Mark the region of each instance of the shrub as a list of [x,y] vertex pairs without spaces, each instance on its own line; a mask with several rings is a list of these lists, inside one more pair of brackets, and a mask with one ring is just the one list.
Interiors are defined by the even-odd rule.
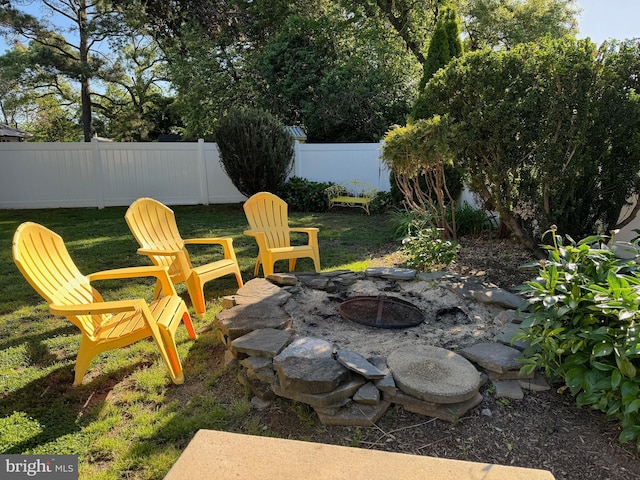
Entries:
[[640,289],[639,266],[635,258],[628,260],[617,258],[604,236],[591,236],[577,243],[567,236],[568,244],[564,246],[561,238],[553,228],[545,234],[552,233],[552,244],[543,247],[548,253],[548,259],[539,262],[539,277],[519,288],[529,298],[529,310],[521,327],[526,331],[514,337],[530,344],[525,350],[523,371],[530,372],[542,367],[552,379],[561,380],[575,397],[579,406],[587,405],[621,421],[620,441],[635,440],[640,449],[640,377],[637,372],[640,365],[640,346],[638,332]]
[[414,235],[404,238],[402,252],[407,258],[405,266],[409,268],[413,268],[419,271],[434,271],[440,268],[445,267],[455,260],[460,246],[451,240],[442,239],[441,230],[430,227],[419,229]]
[[278,194],[281,198],[287,202],[291,210],[303,212],[324,212],[328,211],[328,199],[324,190],[333,184],[330,182],[316,182],[298,177],[291,177],[280,190]]
[[456,223],[456,228],[458,235],[477,235],[482,233],[489,232],[494,228],[489,217],[484,209],[475,208],[465,201],[461,204],[456,204],[456,211],[455,215]]
[[410,210],[399,210],[394,214],[392,222],[393,222],[394,239],[401,241],[408,237],[415,236],[421,230],[427,229],[429,226],[429,221],[420,213]]
[[[456,205],[456,211],[455,215],[457,232],[461,235],[475,235],[491,231],[494,228],[489,218],[484,210],[472,207],[468,202]],[[422,212],[410,211],[403,211],[396,214],[393,220],[395,224],[395,238],[400,239],[414,235],[419,231],[427,228],[434,222],[430,222]],[[450,208],[447,208],[447,214],[449,221],[451,221]]]
[[500,212],[501,222],[529,248],[535,249],[545,227],[554,223],[576,239],[595,233],[605,233],[622,225],[637,212],[624,210],[627,200],[640,191],[640,75],[640,44],[636,41],[608,44],[599,49],[588,40],[565,37],[557,40],[542,39],[503,51],[487,49],[471,52],[453,60],[431,78],[422,94],[432,112],[450,120],[443,139],[455,162],[469,175],[470,189],[478,194],[487,205]]
[[372,200],[369,206],[369,210],[371,213],[380,214],[384,213],[388,211],[393,207],[395,203],[391,193],[392,192],[378,191],[375,196]]
[[215,138],[220,154],[222,166],[232,182],[240,192],[248,197],[260,191],[277,192],[284,185],[293,165],[294,145],[293,138],[281,122],[267,112],[256,109],[233,109],[220,119],[215,131]]

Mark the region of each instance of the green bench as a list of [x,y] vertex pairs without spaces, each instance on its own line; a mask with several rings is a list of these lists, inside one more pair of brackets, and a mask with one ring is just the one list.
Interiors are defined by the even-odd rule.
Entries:
[[363,208],[369,215],[369,205],[375,197],[377,193],[377,189],[369,183],[354,180],[345,182],[328,187],[325,191],[329,201],[329,209],[335,206],[352,207],[358,207]]

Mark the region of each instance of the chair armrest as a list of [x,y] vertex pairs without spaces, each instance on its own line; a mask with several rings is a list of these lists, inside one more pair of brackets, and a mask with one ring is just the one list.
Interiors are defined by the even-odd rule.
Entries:
[[212,238],[190,239],[184,240],[184,244],[193,244],[191,245],[200,244],[219,244],[232,243],[233,239],[230,237],[221,237],[217,238]]
[[165,295],[175,295],[177,294],[169,276],[167,267],[153,266],[142,266],[138,267],[129,267],[117,269],[113,269],[94,273],[87,275],[90,281],[99,280],[146,277],[156,277],[162,286],[162,289]]
[[317,227],[294,227],[289,229],[292,232],[311,233],[315,232],[319,232],[319,228]]
[[232,243],[233,243],[233,239],[230,237],[218,237],[214,238],[210,238],[192,239],[184,240],[184,244],[195,245],[218,245],[222,246],[224,254],[224,258],[234,260],[232,261],[237,262],[235,254]]
[[65,316],[68,315],[85,315],[111,313],[118,313],[138,310],[146,306],[146,302],[142,299],[135,299],[131,300],[111,301],[94,303],[71,305],[60,305],[50,304],[50,312],[55,315]]
[[144,255],[167,256],[174,256],[179,254],[183,250],[179,249],[170,249],[172,250],[166,249],[158,250],[147,248],[138,248],[137,253]]

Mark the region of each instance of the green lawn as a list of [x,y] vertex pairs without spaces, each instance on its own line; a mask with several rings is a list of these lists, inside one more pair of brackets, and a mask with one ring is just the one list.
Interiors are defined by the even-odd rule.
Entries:
[[[11,255],[12,236],[19,224],[27,220],[41,223],[62,236],[73,259],[84,273],[119,267],[150,264],[147,258],[136,254],[137,245],[124,220],[125,207],[102,209],[0,210],[0,345],[0,454],[78,454],[80,458],[80,478],[105,479],[158,479],[163,477],[197,430],[203,428],[267,435],[272,433],[252,411],[247,393],[231,375],[226,374],[222,359],[223,349],[210,325],[219,309],[221,297],[235,292],[237,287],[233,275],[210,282],[204,287],[208,310],[203,318],[192,317],[200,337],[194,342],[189,339],[184,328],[179,329],[177,339],[185,373],[185,385],[173,386],[151,341],[142,341],[129,347],[99,355],[92,363],[81,386],[73,388],[73,368],[80,337],[76,328],[67,320],[50,315],[46,304],[24,280],[13,263]],[[322,270],[342,268],[365,269],[372,257],[400,247],[392,241],[392,228],[389,216],[371,215],[350,211],[321,214],[290,214],[290,224],[297,226],[318,226]],[[229,205],[174,207],[182,237],[231,236],[245,282],[252,278],[257,249],[253,239],[242,234],[247,224],[240,204]],[[153,280],[133,279],[125,281],[106,281],[96,285],[107,300],[153,295]],[[195,265],[211,259],[211,247],[198,247],[190,250]],[[311,270],[312,262],[308,259],[298,260],[297,270]],[[177,292],[190,304],[184,285],[177,285]],[[276,265],[276,271],[283,271],[285,261]]]

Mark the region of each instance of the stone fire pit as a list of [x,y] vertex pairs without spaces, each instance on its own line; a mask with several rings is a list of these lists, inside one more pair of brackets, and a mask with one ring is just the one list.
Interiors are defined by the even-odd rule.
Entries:
[[[248,282],[233,296],[224,298],[224,309],[215,318],[215,327],[227,349],[228,362],[242,365],[239,377],[254,393],[253,404],[260,408],[278,396],[310,404],[323,424],[372,426],[393,402],[412,412],[453,421],[481,402],[480,386],[487,377],[498,387],[502,381],[511,386],[512,398],[522,395],[521,387],[538,389],[539,380],[525,379],[518,372],[520,351],[498,342],[508,343],[518,327],[514,309],[522,302],[521,298],[500,289],[479,284],[472,279],[445,273],[417,276],[415,271],[402,269],[370,269],[363,273],[340,271],[318,274],[275,274],[266,279],[257,278]],[[406,328],[382,329],[352,321],[340,314],[341,306],[361,297],[383,299],[404,309],[419,311],[421,320]],[[374,307],[376,319],[385,307],[377,302]]]

